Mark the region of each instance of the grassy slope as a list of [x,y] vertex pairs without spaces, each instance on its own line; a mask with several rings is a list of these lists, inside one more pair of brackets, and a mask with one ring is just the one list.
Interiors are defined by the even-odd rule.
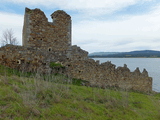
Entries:
[[[46,81],[42,80],[41,76],[37,74],[29,77],[24,77],[29,75],[27,73],[26,75],[16,71],[13,71],[2,66],[0,66],[0,120],[8,119],[21,120],[35,119],[39,120],[41,119],[54,120],[52,119],[59,120],[69,120],[73,119],[73,120],[77,119],[88,120],[160,120],[160,94],[153,94],[147,95],[140,93],[131,92],[106,89],[94,88],[69,84],[61,84],[66,79],[62,76],[52,76],[47,79],[45,76]],[[58,81],[62,81],[58,83],[52,81]]]

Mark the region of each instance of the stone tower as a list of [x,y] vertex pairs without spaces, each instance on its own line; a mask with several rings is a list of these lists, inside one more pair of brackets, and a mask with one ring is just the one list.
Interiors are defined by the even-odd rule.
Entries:
[[57,10],[59,11],[55,11],[52,15],[51,13],[52,20],[53,18],[53,23],[55,27],[55,33],[57,33],[58,37],[57,35],[57,39],[65,41],[63,42],[67,44],[65,45],[64,43],[64,46],[71,46],[71,19],[70,15],[69,15],[65,12],[62,10]]
[[33,47],[43,49],[45,49],[49,51],[64,51],[68,50],[71,45],[71,17],[65,12],[61,10],[55,11],[51,16],[53,20],[53,22],[48,22],[48,20],[45,15],[44,12],[39,9],[34,9],[32,10],[28,8],[26,8],[25,11],[24,21],[23,32],[23,46],[29,47]]

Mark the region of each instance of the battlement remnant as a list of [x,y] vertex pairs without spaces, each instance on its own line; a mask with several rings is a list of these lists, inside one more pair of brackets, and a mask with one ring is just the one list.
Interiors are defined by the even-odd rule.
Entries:
[[68,49],[71,45],[71,17],[65,12],[61,10],[56,11],[50,15],[52,16],[53,22],[48,22],[48,20],[45,15],[44,12],[39,9],[36,9],[32,10],[28,8],[26,8],[25,11],[24,19],[23,34],[23,46],[30,47],[34,47],[44,49],[51,51],[51,50],[56,51],[63,51],[68,50]]
[[[132,72],[129,69],[126,64],[122,67],[115,68],[117,67],[109,61],[101,64],[97,61],[88,58],[88,52],[75,45],[71,45],[71,17],[67,13],[62,10],[58,10],[51,14],[52,22],[48,22],[48,20],[45,15],[44,12],[37,8],[32,10],[28,8],[25,9],[23,32],[23,46],[7,45],[0,48],[0,64],[16,69],[24,71],[32,72],[36,72],[44,74],[58,73],[63,74],[69,77],[74,78],[80,79],[88,81],[87,85],[92,86],[96,86],[104,88],[109,87],[118,87],[122,89],[133,90],[144,92],[152,92],[152,78],[148,76],[148,72],[144,69],[142,73],[140,72],[139,68]],[[55,69],[51,67],[51,63],[61,63],[64,67]]]

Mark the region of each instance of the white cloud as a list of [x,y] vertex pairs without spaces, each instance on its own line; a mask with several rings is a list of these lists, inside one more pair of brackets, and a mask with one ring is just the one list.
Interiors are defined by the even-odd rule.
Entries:
[[[99,51],[128,51],[136,49],[143,49],[147,48],[154,49],[159,49],[160,44],[159,39],[160,41],[160,7],[148,15],[126,16],[121,16],[125,18],[124,19],[113,21],[102,21],[98,19],[93,20],[73,21],[73,35],[72,33],[73,39],[72,38],[73,44],[76,44],[80,46],[84,49],[90,52]],[[111,14],[114,12],[124,8],[125,7],[136,4],[139,2],[153,1],[155,0],[116,0],[118,1],[112,0],[44,0],[1,0],[1,2],[6,2],[6,1],[14,3],[21,5],[25,5],[33,7],[38,6],[40,9],[40,6],[44,6],[48,9],[52,9],[54,8],[70,10],[80,13],[78,18],[86,16],[91,16],[95,18],[102,17],[102,18],[107,16],[100,16],[106,14]],[[0,33],[4,30],[8,28],[12,28],[15,32],[15,34],[20,41],[21,41],[23,22],[23,16],[14,14],[0,12],[0,16],[1,20],[0,24],[1,28]],[[72,19],[75,20],[76,16],[72,16]]]
[[23,19],[23,16],[15,14],[6,13],[2,12],[0,12],[0,19],[1,17],[0,24],[1,27],[0,32],[0,36],[2,35],[3,31],[5,31],[7,29],[13,29],[14,33],[15,33],[15,37],[17,37],[17,39],[21,45],[22,41],[22,36],[21,38],[22,34]]
[[155,1],[153,0],[2,0],[2,1],[14,3],[19,4],[31,6],[37,7],[35,6],[43,6],[47,8],[47,9],[51,9],[58,8],[68,10],[78,10],[80,13],[91,16],[99,15],[110,14],[125,7],[136,4],[139,2]]
[[[133,16],[129,18],[124,20],[114,21],[97,21],[99,20],[91,21],[84,21],[77,24],[73,24],[73,43],[75,44],[81,44],[81,46],[83,48],[87,50],[92,52],[95,51],[129,51],[133,49],[156,49],[160,50],[160,48],[157,47],[160,46],[160,42],[155,42],[155,40],[160,41],[160,13],[160,8],[157,8],[155,11],[147,15],[141,15]],[[87,40],[91,41],[91,44],[82,44],[80,43],[86,43],[83,41],[87,41]],[[127,45],[123,42],[125,41],[128,43]],[[93,42],[92,44],[92,40],[94,40]],[[122,43],[124,44],[119,44]]]

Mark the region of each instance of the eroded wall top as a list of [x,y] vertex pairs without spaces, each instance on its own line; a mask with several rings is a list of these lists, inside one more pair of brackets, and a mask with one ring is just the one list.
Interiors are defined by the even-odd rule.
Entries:
[[39,9],[34,9],[32,10],[28,8],[26,8],[25,11],[24,21],[23,32],[23,46],[30,47],[34,47],[56,51],[63,51],[68,50],[68,49],[71,45],[71,17],[65,12],[61,10],[55,11],[51,16],[53,20],[53,22],[48,22],[48,20],[45,15],[44,12]]

